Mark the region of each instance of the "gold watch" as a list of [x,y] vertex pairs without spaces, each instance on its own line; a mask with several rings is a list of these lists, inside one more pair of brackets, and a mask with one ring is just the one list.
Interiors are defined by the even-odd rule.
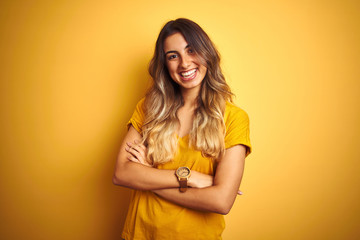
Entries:
[[191,172],[189,168],[187,167],[179,167],[176,171],[175,173],[178,178],[178,179],[180,185],[180,189],[179,187],[180,192],[186,192],[188,185],[187,187],[187,182],[191,174]]

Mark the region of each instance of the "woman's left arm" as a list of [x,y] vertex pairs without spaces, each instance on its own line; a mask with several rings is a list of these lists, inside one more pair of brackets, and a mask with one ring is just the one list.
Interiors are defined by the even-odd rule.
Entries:
[[225,215],[230,211],[236,198],[243,174],[246,152],[246,147],[242,145],[237,145],[227,149],[222,159],[220,160],[216,170],[213,186],[202,188],[188,188],[187,192],[181,193],[178,188],[170,189],[166,189],[154,190],[153,192],[166,199],[177,204],[190,208],[198,210],[214,212]]

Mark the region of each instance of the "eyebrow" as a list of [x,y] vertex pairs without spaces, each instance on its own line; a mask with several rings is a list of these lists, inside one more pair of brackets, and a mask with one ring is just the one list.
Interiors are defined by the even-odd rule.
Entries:
[[[169,51],[164,54],[166,55],[172,53],[177,53],[177,51],[171,50],[173,51]],[[190,47],[192,47],[188,44],[185,48],[186,49]]]

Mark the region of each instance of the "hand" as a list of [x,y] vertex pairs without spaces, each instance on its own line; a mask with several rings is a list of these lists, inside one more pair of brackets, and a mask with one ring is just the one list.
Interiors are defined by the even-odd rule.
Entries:
[[205,174],[195,171],[191,171],[191,175],[188,181],[188,185],[191,187],[198,188],[202,188],[209,187],[213,185],[213,177],[214,176]]
[[147,151],[147,148],[137,140],[134,140],[134,143],[127,142],[127,147],[124,149],[129,153],[128,160],[129,160],[133,162],[139,163],[146,166],[152,167],[152,166],[147,159],[146,155]]
[[[189,188],[190,187],[199,188],[203,188],[212,186],[213,184],[213,176],[197,172],[198,171],[191,171],[191,175],[188,181]],[[237,190],[237,195],[243,195],[243,193],[241,190]]]

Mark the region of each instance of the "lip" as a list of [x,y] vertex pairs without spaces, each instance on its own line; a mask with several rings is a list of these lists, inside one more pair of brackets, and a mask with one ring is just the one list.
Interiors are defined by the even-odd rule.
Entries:
[[[194,73],[187,77],[185,77],[179,73],[179,75],[181,79],[181,80],[185,81],[189,81],[194,79],[197,75],[198,71],[198,69],[196,68]],[[187,72],[192,70],[194,69],[191,69],[187,71],[181,71],[183,72]]]

